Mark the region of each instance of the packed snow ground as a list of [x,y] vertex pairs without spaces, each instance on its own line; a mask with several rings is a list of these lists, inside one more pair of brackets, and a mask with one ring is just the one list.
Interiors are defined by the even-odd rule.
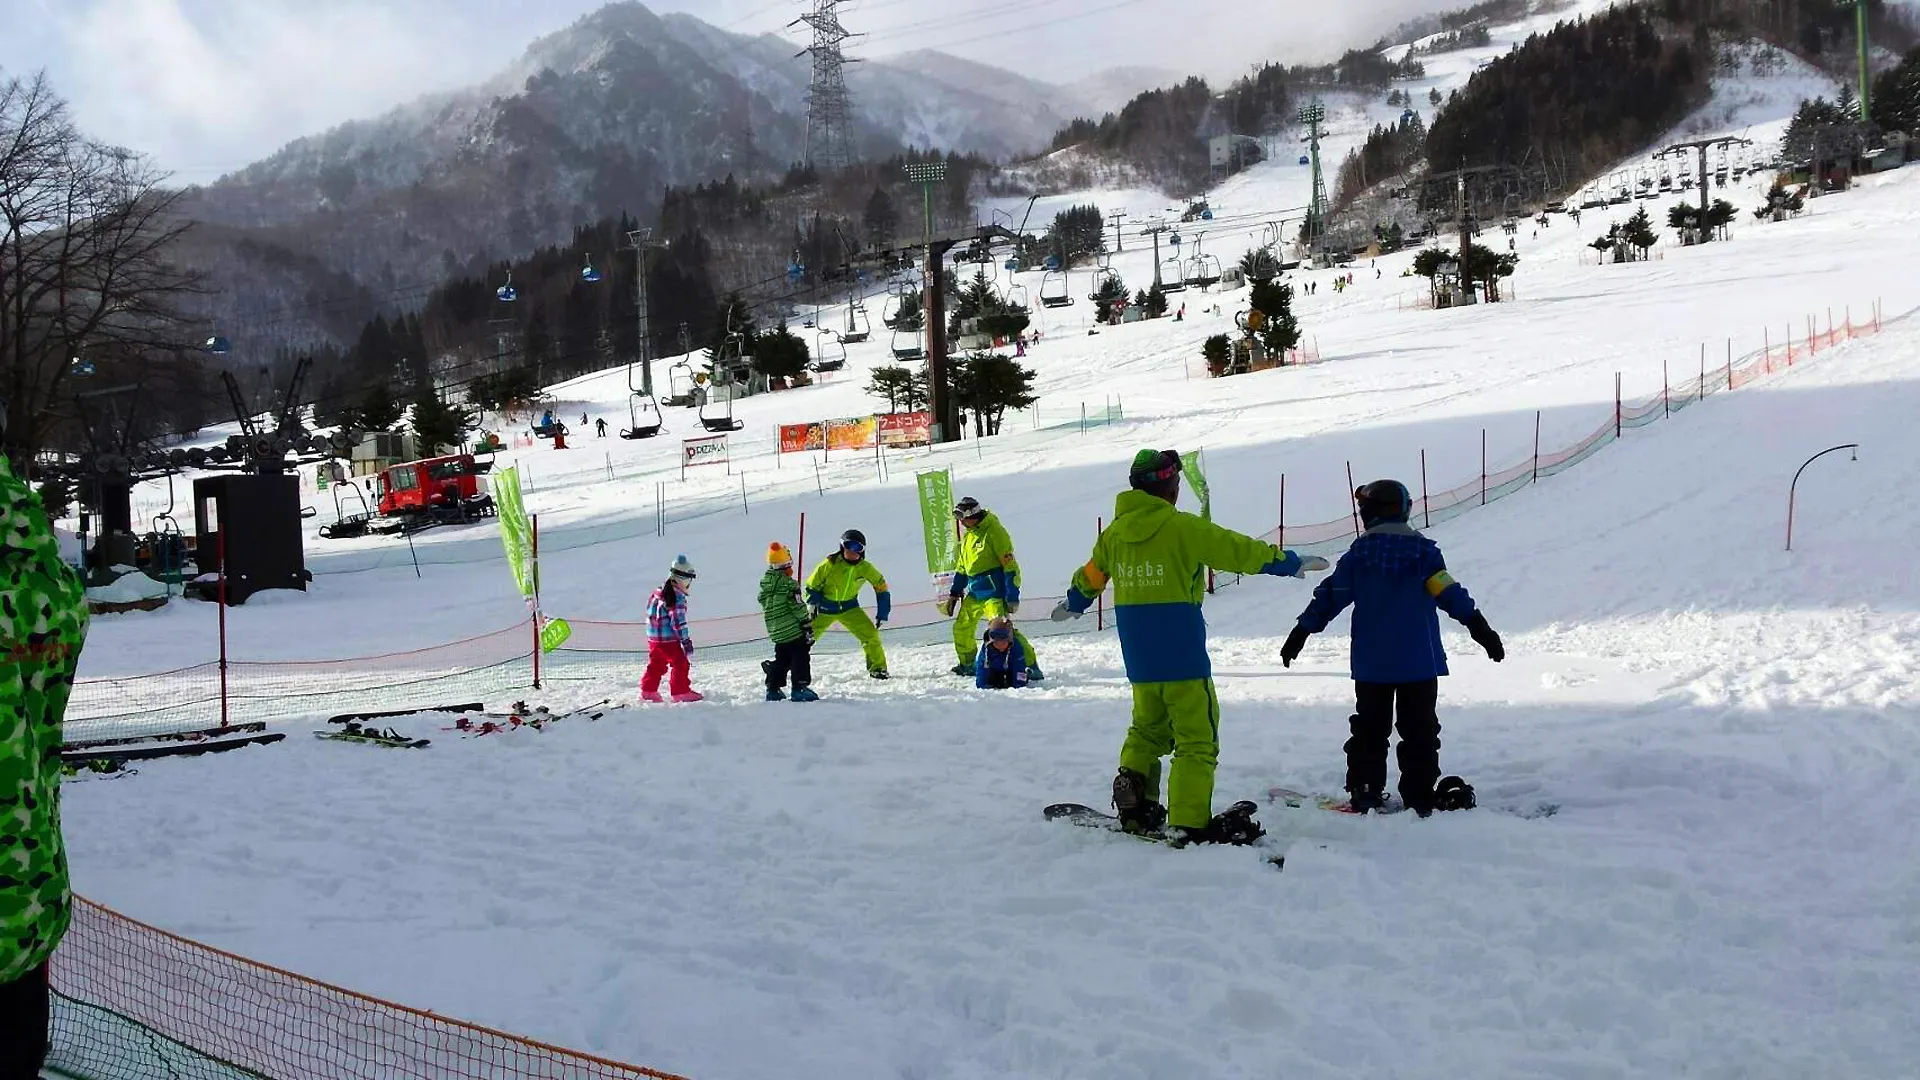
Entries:
[[[1920,1049],[1908,1006],[1920,988],[1920,857],[1908,822],[1920,808],[1920,581],[1897,542],[1920,531],[1911,488],[1920,320],[1909,320],[1627,437],[1577,469],[1432,530],[1510,648],[1497,667],[1448,625],[1455,675],[1442,684],[1443,766],[1474,781],[1488,810],[1418,822],[1263,808],[1288,864],[1278,875],[1245,850],[1171,850],[1040,821],[1045,802],[1105,803],[1129,695],[1111,633],[1039,640],[1048,683],[989,699],[944,672],[951,648],[889,636],[894,682],[870,682],[844,651],[817,660],[818,705],[761,704],[757,658],[700,658],[703,706],[622,710],[542,731],[462,741],[433,718],[399,722],[435,744],[407,753],[294,739],[218,758],[144,763],[137,777],[70,786],[64,808],[78,890],[159,925],[271,963],[409,1004],[695,1077],[1554,1077],[1904,1075]],[[1425,282],[1397,277],[1412,252],[1360,266],[1344,294],[1320,271],[1298,308],[1323,362],[1219,382],[1185,376],[1245,297],[1186,295],[1188,317],[1086,333],[1091,275],[1074,274],[1075,308],[1038,311],[1041,408],[995,438],[874,461],[771,457],[773,424],[871,412],[864,372],[889,358],[884,329],[828,384],[736,403],[751,512],[738,509],[739,475],[677,476],[677,438],[698,433],[690,412],[669,409],[666,438],[503,453],[532,471],[549,612],[631,620],[677,550],[701,563],[695,618],[749,612],[765,546],[808,513],[810,563],[847,526],[861,527],[904,600],[925,590],[911,472],[941,465],[1008,520],[1033,594],[1060,591],[1140,445],[1206,449],[1218,520],[1254,533],[1272,528],[1283,471],[1289,524],[1344,515],[1347,475],[1416,477],[1422,447],[1436,490],[1478,472],[1481,429],[1497,466],[1531,452],[1536,409],[1547,448],[1573,442],[1611,412],[1615,371],[1635,397],[1761,341],[1880,296],[1890,317],[1920,306],[1909,241],[1920,221],[1920,169],[1879,176],[1785,224],[1736,223],[1734,240],[1627,267],[1591,264],[1605,213],[1521,231],[1514,302],[1448,313],[1417,310]],[[403,543],[309,541],[313,591],[262,596],[229,614],[237,657],[364,655],[456,638],[520,619],[493,524],[421,534],[417,580]],[[1349,703],[1343,619],[1286,671],[1276,650],[1311,584],[1257,578],[1208,602],[1223,717],[1218,803],[1289,787],[1337,790]],[[177,603],[159,614],[96,619],[82,674],[157,671],[210,658],[213,611]],[[1291,161],[1249,171],[1214,206],[1280,207],[1299,187]],[[626,422],[623,372],[559,387],[563,409]],[[1801,479],[1794,552],[1782,551],[1786,484],[1807,455],[1844,441],[1862,443],[1858,461],[1831,454]],[[1063,424],[1116,396],[1127,419],[1083,432]],[[1222,227],[1204,242],[1226,262],[1257,241]],[[1136,287],[1152,270],[1132,240],[1113,265]],[[654,485],[669,482],[669,535],[653,536]],[[1544,801],[1560,812],[1529,821],[1493,809]],[[631,698],[631,679],[566,693]]]

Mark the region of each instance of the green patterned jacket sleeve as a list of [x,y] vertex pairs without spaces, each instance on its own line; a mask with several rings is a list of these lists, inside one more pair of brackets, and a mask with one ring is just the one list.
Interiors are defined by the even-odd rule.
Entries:
[[36,496],[0,461],[0,784],[0,983],[15,981],[48,959],[67,927],[70,916],[69,880],[59,816],[61,727],[88,621],[83,585],[76,572],[60,559],[56,538]]

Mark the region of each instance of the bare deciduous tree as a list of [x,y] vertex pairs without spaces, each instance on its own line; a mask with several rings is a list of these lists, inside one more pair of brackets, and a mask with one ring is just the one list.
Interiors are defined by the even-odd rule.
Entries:
[[6,453],[18,469],[26,469],[41,450],[75,451],[87,448],[92,433],[82,429],[81,393],[91,387],[130,386],[147,423],[127,419],[111,436],[122,445],[152,436],[190,410],[180,394],[205,391],[206,384],[177,305],[198,290],[194,276],[170,262],[170,249],[191,225],[174,211],[178,194],[161,187],[164,178],[137,154],[87,138],[72,122],[67,107],[42,74],[30,79],[0,77],[0,391],[7,405]]

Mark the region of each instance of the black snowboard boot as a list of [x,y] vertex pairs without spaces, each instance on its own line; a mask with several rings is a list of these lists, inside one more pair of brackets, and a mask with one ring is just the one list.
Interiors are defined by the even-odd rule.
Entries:
[[1196,829],[1183,827],[1180,831],[1185,834],[1176,841],[1178,846],[1197,843],[1216,843],[1234,845],[1248,845],[1265,835],[1265,830],[1253,817],[1258,804],[1243,800],[1216,814],[1206,826]]
[[1352,813],[1363,814],[1384,808],[1386,804],[1386,798],[1383,790],[1369,785],[1361,785],[1349,790],[1349,808]]
[[1435,787],[1433,808],[1442,811],[1464,810],[1473,809],[1477,804],[1474,788],[1460,777],[1455,775],[1442,778]]
[[1147,778],[1133,770],[1121,767],[1113,782],[1112,803],[1124,830],[1130,832],[1157,833],[1164,827],[1167,815],[1165,806],[1147,796]]

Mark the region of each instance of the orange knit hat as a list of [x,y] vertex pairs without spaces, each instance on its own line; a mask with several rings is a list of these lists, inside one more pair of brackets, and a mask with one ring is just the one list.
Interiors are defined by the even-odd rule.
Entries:
[[776,541],[770,544],[768,551],[767,560],[769,567],[776,568],[792,567],[793,559],[791,552],[782,544]]

